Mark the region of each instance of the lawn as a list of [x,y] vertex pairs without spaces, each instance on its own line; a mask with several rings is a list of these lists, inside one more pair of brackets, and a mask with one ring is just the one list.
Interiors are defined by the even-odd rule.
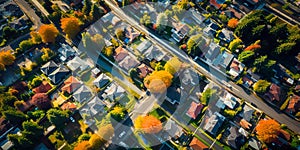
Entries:
[[158,107],[158,108],[155,109],[150,112],[149,111],[149,115],[153,115],[155,117],[159,119],[164,116],[165,117],[167,117],[167,113],[166,115],[165,113],[162,109]]

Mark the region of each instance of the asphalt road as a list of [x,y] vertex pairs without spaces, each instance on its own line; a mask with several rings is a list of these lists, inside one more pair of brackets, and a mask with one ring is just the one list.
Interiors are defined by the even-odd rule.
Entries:
[[[153,34],[143,27],[139,25],[139,23],[128,16],[118,7],[114,5],[110,1],[106,0],[107,3],[116,14],[133,26],[141,31],[142,31],[148,35],[150,35],[146,37],[151,40],[154,44],[160,45],[165,51],[176,56],[182,61],[189,64],[193,65],[194,68],[198,71],[203,74],[207,77],[214,82],[215,82],[222,87],[230,91],[234,94],[242,98],[248,102],[253,103],[258,106],[259,109],[263,110],[266,114],[275,119],[279,122],[282,123],[286,124],[288,128],[299,134],[300,134],[300,123],[289,117],[285,114],[275,111],[275,110],[260,99],[256,97],[253,95],[249,95],[241,88],[234,83],[230,81],[224,80],[224,77],[216,76],[217,72],[221,72],[211,65],[208,70],[204,69],[204,68],[194,61],[182,51],[177,47],[173,47],[169,45],[169,43],[160,38]],[[229,84],[232,86],[231,90],[228,89],[224,84]]]
[[22,10],[34,24],[34,28],[37,29],[42,25],[42,23],[40,19],[40,18],[30,6],[25,0],[14,0],[14,1]]

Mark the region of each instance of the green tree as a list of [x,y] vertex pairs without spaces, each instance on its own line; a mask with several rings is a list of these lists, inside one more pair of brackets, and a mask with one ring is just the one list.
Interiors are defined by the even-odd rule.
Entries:
[[[29,135],[30,135],[30,138],[28,139],[35,141],[35,140],[39,140],[43,135],[44,132],[43,127],[39,126],[38,123],[30,121],[26,121],[22,123],[23,131],[21,132],[25,132],[24,131]],[[26,134],[22,134],[25,136],[26,136]]]
[[10,122],[11,123],[15,125],[17,125],[26,120],[27,118],[27,117],[23,112],[14,110],[8,110],[3,112],[3,117],[4,115],[5,119],[9,120]]
[[143,17],[140,19],[140,23],[146,26],[150,26],[151,22],[151,18],[148,13],[144,13]]
[[116,37],[120,40],[123,40],[125,37],[125,33],[123,29],[119,28],[117,28],[115,32]]
[[253,37],[257,37],[257,39],[260,39],[262,36],[262,34],[263,36],[266,31],[266,25],[258,25],[258,26],[253,28],[252,31],[252,35]]
[[168,21],[167,15],[163,13],[159,13],[157,17],[156,24],[157,29],[158,33],[162,33],[166,28]]
[[276,61],[272,60],[268,60],[266,54],[265,56],[261,56],[254,60],[254,61],[253,65],[256,66],[256,67],[258,71],[259,72],[263,73],[268,74],[270,70],[276,63]]
[[283,24],[277,24],[277,25],[272,27],[270,31],[270,35],[274,38],[279,40],[283,40],[287,39],[287,32],[288,34],[287,24],[285,23],[281,23]]
[[296,44],[295,42],[291,43],[284,43],[278,46],[275,51],[277,54],[288,54],[289,53],[295,48]]
[[56,109],[51,109],[47,111],[47,117],[50,122],[55,125],[58,129],[62,129],[63,128],[65,123],[69,117],[69,115],[67,111],[64,111]]
[[87,141],[89,140],[91,136],[89,134],[85,133],[84,133],[78,137],[78,142]]
[[242,62],[242,63],[246,63],[253,59],[254,58],[254,54],[256,54],[252,51],[244,51],[238,55],[238,60]]
[[212,89],[208,89],[210,88],[207,89],[203,92],[201,97],[200,100],[203,105],[208,105],[209,101],[214,100],[217,98],[216,91]]
[[125,115],[125,111],[123,107],[119,106],[115,106],[117,107],[114,107],[112,111],[110,112],[112,117],[118,121],[122,120],[123,118],[124,120]]
[[190,37],[187,43],[187,50],[188,54],[193,55],[197,55],[197,51],[199,51],[199,43],[202,43],[200,42],[202,35],[203,34],[196,34],[198,35],[194,35]]
[[179,57],[174,57],[172,58],[166,62],[165,67],[164,65],[165,71],[167,71],[171,74],[173,75],[179,71],[182,67],[183,63],[177,58]]
[[84,14],[84,15],[88,16],[90,14],[92,3],[90,0],[84,0],[84,4],[82,10],[82,11]]
[[31,31],[30,33],[31,39],[33,44],[40,44],[42,41],[42,39],[38,32],[34,31]]
[[32,88],[34,88],[38,86],[42,83],[42,79],[40,77],[36,76],[37,77],[33,78],[31,82],[29,82],[29,86]]
[[98,8],[101,6],[99,6],[94,3],[92,6],[91,10],[89,14],[90,18],[94,21],[95,21],[100,18],[103,14],[103,13],[102,9]]
[[265,93],[270,85],[271,85],[271,83],[265,80],[260,80],[256,82],[253,86],[253,90],[258,93]]
[[241,45],[242,41],[241,39],[237,38],[238,39],[233,39],[235,40],[231,41],[228,47],[231,52],[235,52],[236,49]]
[[17,32],[17,30],[15,30],[15,29],[8,26],[5,26],[3,29],[3,38],[8,40],[14,38],[16,36]]

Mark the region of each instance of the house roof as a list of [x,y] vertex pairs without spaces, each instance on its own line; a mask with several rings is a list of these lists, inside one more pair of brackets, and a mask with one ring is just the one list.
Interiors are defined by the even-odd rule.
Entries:
[[163,59],[163,58],[166,54],[166,53],[162,51],[156,46],[153,45],[149,47],[147,51],[144,52],[144,54],[149,61],[150,59],[150,61],[154,59],[157,61],[159,61]]
[[106,75],[102,73],[102,74],[97,77],[93,82],[93,85],[97,86],[98,88],[102,88],[103,87],[112,80],[111,79],[111,78]]
[[143,63],[144,64],[142,64],[139,66],[138,66],[137,70],[139,74],[139,75],[141,78],[145,78],[151,71],[152,73],[152,69]]
[[211,5],[212,5],[216,8],[219,9],[221,6],[225,1],[226,0],[211,0],[209,1]]
[[168,100],[173,104],[175,104],[175,102],[179,103],[181,98],[181,92],[180,88],[177,88],[173,86],[172,86],[168,88],[167,89],[167,93],[166,95],[168,99],[166,100]]
[[74,49],[70,47],[70,45],[63,43],[62,43],[60,48],[57,50],[66,58],[67,58],[75,54],[75,50]]
[[46,81],[43,81],[42,84],[35,88],[33,90],[34,93],[47,93],[51,88],[52,90],[52,86]]
[[58,68],[58,66],[55,62],[51,60],[51,61],[48,62],[41,67],[41,70],[45,75],[49,75]]
[[288,132],[282,129],[279,131],[279,136],[283,138],[288,141],[290,140],[291,136]]
[[105,15],[101,17],[101,19],[104,23],[108,23],[106,22],[110,21],[110,23],[114,26],[119,22],[121,21],[120,18],[119,18],[112,13],[109,13],[105,14]]
[[233,32],[225,28],[224,27],[221,31],[221,33],[219,33],[219,37],[225,41],[228,42],[232,41],[234,39]]
[[185,69],[182,73],[181,76],[182,74],[181,82],[186,85],[196,85],[198,81],[198,75],[193,69],[187,68],[189,69]]
[[289,102],[287,109],[289,112],[294,113],[300,110],[300,96],[295,95],[294,94]]
[[65,78],[65,77],[69,72],[69,70],[63,65],[60,66],[48,76],[53,83],[56,84],[64,78]]
[[242,77],[243,84],[247,86],[247,87],[251,87],[254,83],[255,82],[251,79],[252,78],[248,76],[250,75],[246,75]]
[[226,69],[227,68],[234,57],[233,55],[225,51],[223,53],[218,55],[217,57],[213,62],[214,65],[218,67],[221,67]]
[[82,71],[88,68],[89,67],[88,64],[85,64],[87,63],[80,58],[81,57],[75,56],[73,59],[67,62],[67,66],[71,69],[69,70],[76,71]]
[[86,85],[83,85],[79,87],[73,94],[73,98],[80,103],[84,103],[82,102],[89,100],[92,96],[93,95],[90,90]]
[[65,85],[60,89],[63,91],[65,91],[69,93],[70,94],[72,93],[82,85],[82,82],[78,81],[77,78],[73,77],[75,76],[71,76],[66,80],[64,82]]
[[136,67],[139,63],[139,61],[138,61],[134,58],[128,55],[129,56],[127,56],[122,60],[119,62],[119,66],[121,67],[127,71],[129,71],[131,69]]
[[151,46],[152,46],[152,43],[148,40],[144,40],[143,42],[138,45],[136,49],[141,53],[142,53],[146,50]]
[[249,140],[249,146],[250,146],[256,150],[260,150],[260,149],[262,145],[257,139],[251,138]]
[[277,85],[273,83],[272,83],[268,92],[268,93],[265,94],[265,96],[268,100],[273,101],[275,100],[279,102],[280,100],[281,102],[281,88]]
[[0,136],[10,129],[12,127],[14,127],[9,123],[8,119],[7,121],[4,117],[1,117],[0,120]]
[[36,94],[32,96],[31,102],[35,105],[40,109],[44,109],[45,110],[51,108],[51,102],[47,94],[45,93],[36,93]]
[[92,75],[98,75],[101,71],[97,68],[95,68],[90,71],[94,74]]
[[75,108],[77,108],[75,104],[70,102],[66,102],[68,103],[64,103],[61,107],[62,110],[69,110],[73,111],[77,109]]
[[230,129],[230,133],[227,138],[227,141],[229,145],[236,149],[239,149],[245,141],[245,137],[238,132],[238,128],[233,126]]
[[215,112],[213,115],[206,120],[206,124],[204,125],[203,129],[209,132],[214,135],[215,135],[223,123],[223,122],[225,119],[225,117],[220,114],[221,113]]
[[205,58],[212,62],[221,52],[220,49],[221,47],[215,43],[213,42],[211,42],[209,46],[209,48],[206,54],[205,53]]
[[128,26],[128,27],[124,29],[125,34],[126,38],[130,39],[129,40],[129,43],[131,43],[134,39],[140,35],[140,32],[135,29],[132,27]]
[[182,128],[177,125],[173,120],[169,119],[165,125],[164,128],[165,131],[169,133],[168,134],[172,137],[176,136],[178,137],[183,133]]
[[128,51],[121,46],[120,46],[116,49],[115,50],[115,56],[114,57],[117,62],[119,62],[123,60],[127,55],[128,57]]
[[251,120],[252,116],[252,114],[253,114],[255,110],[250,107],[247,105],[246,104],[243,108],[242,112],[240,114],[241,117],[244,117],[242,118],[249,122]]
[[85,105],[80,109],[80,113],[83,114],[87,114],[87,115],[92,117],[98,114],[99,113],[104,111],[104,106],[105,106],[103,102],[101,101],[103,100],[98,99],[100,98],[96,96]]
[[197,117],[200,113],[203,107],[204,106],[200,103],[197,103],[193,101],[190,105],[190,107],[186,114],[191,117],[191,118],[196,119]]
[[241,119],[240,122],[241,127],[243,127],[245,129],[251,129],[249,128],[253,125],[251,124],[246,120],[244,119]]
[[224,90],[223,93],[224,91],[223,95],[224,94],[221,100],[223,100],[224,104],[231,109],[234,109],[235,105],[236,107],[237,101],[236,103],[237,99],[237,98],[230,93]]
[[194,136],[190,144],[188,145],[194,150],[208,150],[208,146],[207,146],[195,137]]
[[122,95],[123,97],[123,95],[125,91],[121,86],[115,83],[110,84],[107,88],[106,88],[104,92],[105,94],[101,96],[106,97],[107,97],[112,101],[113,101],[117,98],[120,98]]

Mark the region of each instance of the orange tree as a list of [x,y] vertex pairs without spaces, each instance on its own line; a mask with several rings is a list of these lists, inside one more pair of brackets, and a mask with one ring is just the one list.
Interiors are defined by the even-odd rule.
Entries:
[[161,131],[162,129],[162,124],[160,120],[155,117],[151,115],[148,115],[144,116],[138,116],[138,118],[134,121],[134,125],[136,129],[144,131],[145,133],[149,133],[149,134],[153,133],[157,133]]
[[80,30],[80,25],[79,20],[75,17],[71,17],[67,18],[62,18],[61,21],[61,27],[63,31],[67,36],[67,38],[74,38]]
[[4,70],[5,68],[5,66],[10,65],[12,65],[14,62],[16,58],[15,57],[11,52],[12,51],[8,50],[6,51],[0,51],[0,70]]
[[144,83],[147,88],[152,92],[157,93],[161,93],[165,91],[171,84],[173,77],[168,71],[160,70],[162,71],[155,71],[151,74],[149,75],[144,79]]
[[278,138],[278,136],[280,129],[280,124],[274,120],[272,119],[268,119],[270,120],[260,120],[256,128],[256,132],[258,136],[257,137],[262,141],[266,143],[270,143],[274,141]]
[[232,29],[236,28],[238,24],[238,20],[235,18],[231,18],[228,22],[228,27],[232,28]]
[[74,147],[74,150],[91,150],[91,146],[89,142],[90,141],[83,141],[79,143],[78,143],[76,147]]
[[42,42],[46,43],[55,42],[55,38],[56,38],[59,32],[55,26],[51,24],[45,24],[41,25],[41,26],[38,32],[39,32],[40,36],[41,36]]

